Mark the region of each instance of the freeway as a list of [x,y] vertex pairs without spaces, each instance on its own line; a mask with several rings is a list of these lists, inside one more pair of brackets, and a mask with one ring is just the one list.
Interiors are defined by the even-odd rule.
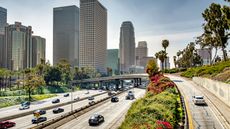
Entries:
[[[18,118],[10,120],[11,121],[12,121],[16,122],[16,126],[11,129],[21,129],[30,128],[36,125],[31,123],[32,118],[34,118],[33,114],[29,115]],[[54,109],[48,110],[45,112],[47,113],[41,116],[43,116],[47,117],[47,120],[49,120],[62,115],[67,112],[70,112],[71,110],[71,104],[67,105],[60,107],[64,109],[64,112],[57,114],[53,114],[52,110]],[[88,105],[89,100],[86,99],[86,100],[79,101],[75,103],[73,103],[73,110],[76,109],[77,109],[86,105]],[[94,102],[95,101],[99,100],[108,96],[107,94],[104,94],[99,96],[93,97],[95,98]],[[90,95],[92,95],[91,93]]]
[[[130,106],[132,102],[135,102],[132,100],[125,100],[125,95],[126,97],[127,93],[124,93],[119,96],[118,95],[119,101],[120,102],[114,103],[113,103],[109,101],[90,111],[84,114],[69,122],[58,128],[59,129],[88,129],[92,128],[97,129],[114,129],[118,127],[121,123],[121,118],[125,118],[124,117]],[[104,122],[98,126],[91,127],[88,123],[88,120],[92,114],[93,114],[96,113],[100,114],[104,116],[105,122]],[[136,89],[135,87],[134,91],[136,99],[137,98],[139,98],[143,96],[145,92],[145,90],[143,89]]]
[[188,116],[189,114],[192,118],[192,121],[189,123],[193,125],[195,129],[222,129],[224,128],[217,117],[214,113],[212,108],[211,107],[212,103],[206,99],[205,98],[207,105],[201,105],[199,106],[194,104],[192,100],[192,96],[197,95],[205,96],[203,92],[200,91],[194,83],[190,80],[185,79],[181,77],[171,75],[167,75],[169,78],[175,82],[181,92],[188,104],[187,110],[188,109],[189,111]]
[[[19,110],[20,105],[13,106],[9,107],[3,108],[0,109],[0,118],[2,118],[12,115],[14,115],[30,111],[36,110],[44,107],[48,107],[52,105],[54,105],[50,102],[54,99],[58,98],[60,99],[60,103],[62,103],[66,102],[71,101],[71,93],[69,97],[63,97],[64,94],[59,94],[58,96],[43,100],[34,102],[31,103],[30,108],[31,109],[23,110]],[[89,90],[89,93],[91,94],[84,94],[88,91],[84,90],[80,90],[80,91],[73,92],[73,97],[77,97],[75,96],[82,98],[82,97],[86,97],[90,95],[93,95],[101,93],[97,90]]]

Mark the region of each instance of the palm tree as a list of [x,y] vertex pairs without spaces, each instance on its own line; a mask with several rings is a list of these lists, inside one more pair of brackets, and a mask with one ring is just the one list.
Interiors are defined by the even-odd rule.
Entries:
[[174,63],[175,69],[176,67],[176,56],[173,56]]
[[167,57],[167,53],[163,50],[162,50],[158,52],[159,56],[158,57],[161,62],[162,70],[164,70],[164,65],[163,64],[165,60]]
[[[162,40],[162,46],[164,49],[165,53],[167,53],[166,49],[169,45],[169,40],[165,39],[166,40]],[[165,66],[167,69],[167,62],[165,62]],[[167,56],[166,57],[167,59]]]

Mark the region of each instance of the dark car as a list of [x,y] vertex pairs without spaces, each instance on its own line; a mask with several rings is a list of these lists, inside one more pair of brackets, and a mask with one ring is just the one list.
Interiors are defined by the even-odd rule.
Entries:
[[52,103],[59,103],[60,101],[60,99],[56,99],[52,100]]
[[7,121],[4,121],[0,122],[0,129],[5,129],[15,126],[17,124],[15,122]]
[[119,98],[115,96],[114,96],[111,98],[111,102],[118,102],[119,100]]
[[91,105],[95,104],[95,101],[91,101],[90,100],[89,105]]
[[53,110],[54,115],[55,114],[59,113],[64,112],[64,109],[62,108],[57,108]]
[[104,122],[104,117],[103,116],[98,114],[94,114],[94,115],[90,117],[88,122],[90,126],[93,125],[98,125],[103,122]]
[[65,94],[64,93],[64,97],[69,97],[69,93]]
[[41,115],[46,114],[46,111],[44,110],[37,110],[33,113],[36,114],[37,114],[37,113]]
[[47,120],[47,118],[45,117],[41,117],[37,118],[33,118],[32,120],[32,124],[36,124]]
[[92,96],[88,97],[88,100],[94,100],[94,98],[95,97]]

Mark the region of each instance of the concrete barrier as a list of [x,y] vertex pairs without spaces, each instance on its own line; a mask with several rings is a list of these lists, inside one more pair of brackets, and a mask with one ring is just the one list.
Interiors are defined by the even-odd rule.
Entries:
[[193,82],[194,82],[199,85],[202,86],[209,91],[215,95],[221,100],[229,106],[230,106],[230,84],[225,83],[213,80],[206,78],[197,77],[193,77]]

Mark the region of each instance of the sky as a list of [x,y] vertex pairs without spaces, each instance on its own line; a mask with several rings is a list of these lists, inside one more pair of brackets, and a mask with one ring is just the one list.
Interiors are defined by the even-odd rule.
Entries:
[[[154,56],[156,52],[157,52],[163,49],[161,43],[163,39],[169,39],[169,46],[167,49],[168,54],[170,58],[171,67],[174,67],[173,62],[173,56],[176,55],[176,52],[185,48],[188,43],[194,42],[197,36],[201,35],[203,31],[202,26],[204,22],[202,16],[202,12],[213,2],[221,4],[230,5],[222,0],[98,0],[107,8],[108,18],[108,34],[107,47],[108,49],[119,48],[119,41],[120,27],[123,21],[131,21],[134,26],[136,47],[139,41],[147,41],[148,49],[148,56]],[[0,6],[7,9],[7,22],[10,24],[14,24],[15,21],[22,22],[23,25],[27,26],[32,25],[33,35],[37,35],[46,38],[46,58],[52,65],[53,57],[53,8],[58,7],[71,5],[75,5],[79,8],[79,0],[0,0]],[[229,51],[229,45],[228,48]]]

